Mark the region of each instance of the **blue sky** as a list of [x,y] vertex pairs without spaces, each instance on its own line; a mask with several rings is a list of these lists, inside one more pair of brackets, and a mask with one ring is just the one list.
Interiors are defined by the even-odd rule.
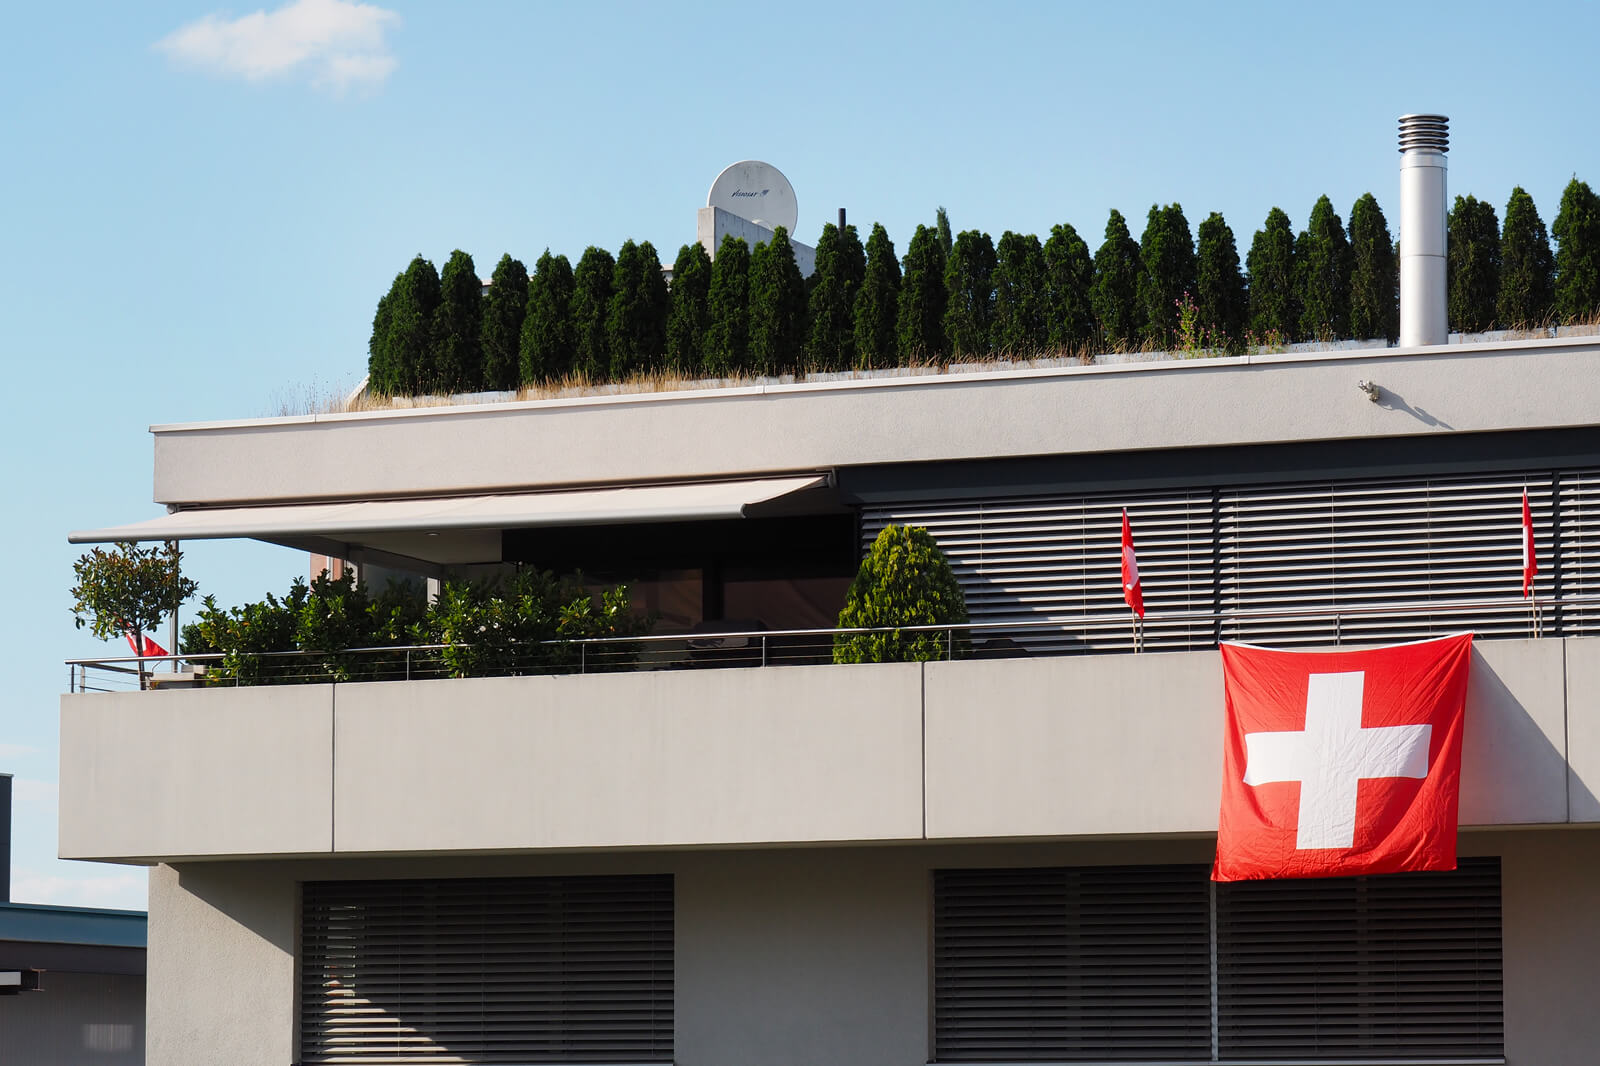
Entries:
[[[13,487],[2,556],[12,561],[1,622],[13,680],[0,700],[0,770],[16,774],[14,899],[143,908],[144,871],[55,860],[57,705],[69,657],[118,652],[72,627],[70,529],[152,518],[150,423],[278,415],[350,388],[362,377],[373,305],[415,252],[442,264],[454,247],[471,252],[485,277],[503,251],[530,263],[547,247],[576,259],[586,245],[649,239],[666,258],[689,239],[712,178],[729,162],[760,157],[780,167],[798,191],[800,239],[809,243],[843,205],[863,232],[881,220],[898,248],[944,204],[956,228],[1041,233],[1069,221],[1096,247],[1113,206],[1139,231],[1151,203],[1181,202],[1192,225],[1220,209],[1244,246],[1274,204],[1300,226],[1321,193],[1344,215],[1369,190],[1397,224],[1396,116],[1431,110],[1452,116],[1451,189],[1503,206],[1514,184],[1529,190],[1547,224],[1570,177],[1600,183],[1600,141],[1592,135],[1598,82],[1586,51],[1600,36],[1600,4],[933,4],[353,4],[332,0],[228,9],[195,2],[8,5],[0,41],[0,242],[0,349],[13,399],[3,437]],[[190,545],[188,571],[225,604],[283,589],[306,565],[294,552],[245,544]]]

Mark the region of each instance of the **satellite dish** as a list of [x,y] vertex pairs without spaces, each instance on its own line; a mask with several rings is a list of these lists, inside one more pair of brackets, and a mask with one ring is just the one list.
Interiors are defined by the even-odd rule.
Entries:
[[770,229],[782,226],[793,236],[798,216],[797,200],[792,185],[777,168],[765,162],[747,160],[730,165],[719,174],[708,193],[707,206],[721,209]]

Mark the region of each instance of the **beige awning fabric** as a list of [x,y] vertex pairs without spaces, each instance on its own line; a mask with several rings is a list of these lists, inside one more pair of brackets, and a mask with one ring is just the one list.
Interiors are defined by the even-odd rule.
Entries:
[[370,534],[611,524],[744,518],[752,508],[830,484],[828,475],[803,475],[781,478],[643,486],[534,493],[181,510],[146,522],[69,533],[70,543],[251,538],[274,540],[312,538],[351,542]]

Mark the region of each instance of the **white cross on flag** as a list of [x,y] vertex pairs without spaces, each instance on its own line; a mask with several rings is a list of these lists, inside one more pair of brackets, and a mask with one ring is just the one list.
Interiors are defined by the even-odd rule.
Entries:
[[1349,652],[1293,652],[1226,643],[1221,646],[1226,702],[1223,785],[1214,880],[1223,881],[1455,869],[1460,757],[1471,633],[1436,640]]

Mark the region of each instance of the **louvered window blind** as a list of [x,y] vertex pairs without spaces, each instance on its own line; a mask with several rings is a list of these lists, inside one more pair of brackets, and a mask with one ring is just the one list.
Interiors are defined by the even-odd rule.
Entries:
[[1364,878],[1252,882],[1211,886],[1205,866],[939,871],[935,874],[934,968],[935,1060],[943,1062],[1203,1062],[1396,1060],[1491,1061],[1503,1058],[1503,1029],[1499,860],[1463,859],[1459,871]]
[[938,871],[935,875],[935,1040],[937,1061],[978,1062],[1161,1060],[1207,1060],[1211,1044],[1207,871],[1194,867],[1101,868]]
[[606,876],[306,883],[302,906],[300,1062],[307,1064],[526,1063],[666,1063],[673,1057],[674,1013],[673,889],[671,876]]
[[[981,654],[987,641],[1012,641],[1035,653],[1126,650],[1134,643],[1120,588],[1120,512],[1127,508],[1134,528],[1147,614],[1143,646],[1156,650],[1212,647],[1219,639],[1283,645],[1417,639],[1470,629],[1484,636],[1527,636],[1534,619],[1521,594],[1521,494],[1526,485],[1533,513],[1540,570],[1534,586],[1539,597],[1600,595],[1600,470],[1545,470],[1492,475],[1350,480],[1216,487],[1160,494],[1039,495],[959,501],[930,500],[866,506],[862,526],[866,544],[888,523],[926,526],[952,561],[974,623],[1049,622],[1046,629],[980,629],[973,636]],[[1540,625],[1548,635],[1600,634],[1600,605],[1574,605],[1544,613]],[[1338,614],[1364,607],[1494,600],[1496,604],[1471,611]],[[1220,621],[1173,618],[1184,612],[1224,616]],[[1319,612],[1309,617],[1285,616],[1290,610]]]

